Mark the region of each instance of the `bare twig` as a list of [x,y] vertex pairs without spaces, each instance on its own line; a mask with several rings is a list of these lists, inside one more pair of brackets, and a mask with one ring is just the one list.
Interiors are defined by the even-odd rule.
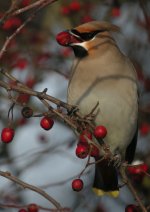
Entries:
[[[72,128],[79,133],[81,129],[82,131],[86,125],[90,131],[93,132],[94,126],[91,122],[87,122],[86,117],[85,115],[83,118],[79,111],[77,109],[75,112],[71,113],[71,118],[69,114],[64,114],[61,110],[55,109],[50,105],[51,102],[57,105],[59,107],[57,108],[63,107],[67,110],[69,111],[74,109],[75,107],[76,106],[72,106],[46,94],[47,89],[45,89],[41,92],[35,91],[31,89],[24,85],[9,73],[2,70],[2,74],[9,79],[14,80],[12,81],[17,82],[13,85],[10,85],[4,81],[0,81],[0,86],[7,90],[8,91],[14,91],[20,93],[28,94],[28,95],[37,97],[46,107],[49,111],[47,113],[51,112],[58,117],[64,121]],[[126,167],[122,165],[120,169],[120,173],[122,177],[124,182],[127,185],[137,201],[143,212],[146,212],[146,209],[138,195],[135,189],[132,185],[130,181],[127,177],[125,171]],[[110,150],[109,146],[102,141],[98,141],[98,142],[103,149],[105,153],[103,158],[93,163],[90,163],[90,162],[89,156],[86,164],[85,167],[79,175],[79,177],[82,175],[89,165],[95,164],[99,162],[104,159],[113,159],[113,155]],[[99,148],[98,144],[94,142],[93,145],[97,146]],[[90,144],[94,141],[89,141],[89,145]]]
[[0,52],[0,61],[6,51],[8,47],[8,46],[12,40],[16,37],[25,26],[34,18],[39,11],[49,4],[50,4],[56,1],[57,0],[48,0],[50,1],[46,0],[48,1],[43,1],[43,4],[40,4],[38,8],[28,17],[24,23],[20,25],[12,35],[7,38]]
[[[28,208],[28,205],[23,205],[9,204],[4,204],[0,203],[0,207],[3,208],[13,208],[17,209],[24,208]],[[63,208],[59,210],[57,209],[52,209],[43,207],[39,205],[37,205],[38,209],[45,210],[43,211],[55,212],[59,212],[57,211],[62,212],[68,212],[71,210],[68,208]]]
[[6,71],[4,71],[1,67],[0,72],[9,79],[15,82],[14,85],[9,85],[9,84],[5,82],[0,80],[0,86],[4,88],[8,91],[9,90],[15,91],[21,93],[27,94],[31,96],[35,96],[39,98],[40,99],[45,99],[49,101],[50,101],[58,106],[62,107],[68,110],[69,111],[76,107],[71,105],[70,105],[54,97],[47,95],[46,92],[38,92],[34,91],[16,79],[16,78]]
[[136,191],[134,187],[129,179],[126,174],[126,167],[125,166],[121,166],[119,170],[120,172],[120,174],[124,183],[126,184],[132,193],[140,207],[142,211],[143,212],[147,212],[147,210],[143,203],[142,202]]
[[11,4],[9,8],[0,19],[0,25],[4,23],[3,22],[14,12],[12,11],[15,11],[18,5],[19,1],[15,0],[17,1],[11,1]]
[[90,155],[89,155],[85,166],[83,170],[81,172],[78,177],[80,178],[83,174],[89,165],[90,161]]
[[59,203],[49,195],[46,192],[39,188],[30,184],[26,183],[23,181],[12,175],[10,174],[12,173],[1,171],[0,170],[0,175],[16,183],[25,189],[26,188],[35,192],[39,194],[49,201],[51,203],[58,209],[60,209],[58,210],[62,209],[61,205],[59,204],[61,203]]
[[44,6],[48,6],[47,5],[55,2],[59,0],[40,0],[38,1],[37,1],[25,7],[19,9],[13,12],[11,15],[12,16],[18,15],[22,13],[32,9],[35,8],[36,8],[44,4]]

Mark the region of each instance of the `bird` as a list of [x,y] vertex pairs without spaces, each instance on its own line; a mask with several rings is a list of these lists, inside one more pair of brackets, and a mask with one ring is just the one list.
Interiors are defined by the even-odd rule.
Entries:
[[[101,125],[105,126],[108,132],[104,140],[105,143],[109,145],[110,150],[113,155],[117,155],[121,157],[121,161],[126,161],[131,164],[134,158],[138,134],[138,100],[139,98],[138,83],[136,71],[130,59],[120,50],[114,37],[112,32],[120,33],[120,28],[117,26],[111,23],[103,21],[92,21],[90,22],[84,23],[76,27],[60,32],[56,37],[57,42],[64,47],[71,47],[75,56],[71,71],[67,93],[67,100],[69,104],[77,105],[82,115],[85,115],[89,113],[97,102],[99,103],[99,109],[95,116],[94,123],[96,126]],[[95,164],[95,177],[93,183],[93,189],[98,196],[107,194],[117,198],[119,194],[118,177],[117,168],[111,163],[109,164],[105,159],[100,162]]]

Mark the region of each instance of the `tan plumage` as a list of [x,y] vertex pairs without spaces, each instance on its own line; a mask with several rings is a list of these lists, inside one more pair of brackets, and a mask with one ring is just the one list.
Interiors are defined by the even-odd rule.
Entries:
[[111,31],[118,32],[120,31],[120,28],[118,26],[111,24],[107,22],[101,21],[102,22],[98,21],[94,21],[86,23],[74,28],[75,29],[79,30],[78,31],[82,33],[83,32],[89,32],[101,29],[103,29],[107,31]]
[[[86,33],[92,32],[100,30],[92,39],[75,43],[68,43],[73,49],[79,47],[87,51],[87,55],[83,57],[76,57],[72,69],[72,75],[70,79],[68,90],[68,103],[79,106],[80,112],[86,116],[99,101],[99,110],[96,116],[95,121],[96,125],[104,125],[107,129],[108,133],[104,140],[105,142],[109,144],[111,152],[114,154],[119,153],[123,160],[128,158],[125,154],[128,146],[134,137],[137,127],[138,106],[137,83],[137,78],[135,70],[131,62],[119,49],[111,34],[112,31],[119,31],[119,28],[109,23],[96,21],[87,23],[74,28],[79,34]],[[134,147],[133,149],[133,156],[129,156],[129,162],[131,162],[134,155]],[[134,146],[136,142],[134,140]]]
[[[99,111],[96,117],[95,124],[97,125],[101,124],[107,127],[108,134],[105,139],[105,140],[110,146],[112,152],[114,152],[119,143],[119,148],[124,155],[125,149],[131,141],[136,129],[138,107],[137,100],[137,80],[135,70],[128,58],[121,53],[116,44],[109,31],[105,32],[101,33],[93,40],[84,43],[85,48],[88,49],[89,56],[81,59],[80,58],[75,60],[72,70],[72,75],[69,83],[68,92],[68,102],[79,106],[80,110],[83,114],[88,114],[96,104],[99,100]],[[102,27],[106,24],[99,24],[99,22],[91,22],[89,29],[91,29],[94,23],[94,30],[98,29],[95,27]],[[107,23],[107,28],[111,30],[115,28],[110,24]],[[82,30],[82,25],[76,28],[78,30]],[[87,32],[88,24],[84,24],[86,25],[86,30]]]

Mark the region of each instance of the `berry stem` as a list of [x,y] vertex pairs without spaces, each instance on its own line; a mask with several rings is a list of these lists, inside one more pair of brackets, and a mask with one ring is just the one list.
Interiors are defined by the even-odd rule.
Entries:
[[[13,120],[13,111],[15,104],[16,103],[12,103],[12,104],[8,111],[8,118],[9,120],[8,127],[11,127],[11,124]],[[11,119],[10,116],[10,112],[11,114]]]
[[83,170],[81,172],[78,177],[79,179],[83,174],[85,170],[86,170],[90,163],[90,155],[89,155],[85,166]]

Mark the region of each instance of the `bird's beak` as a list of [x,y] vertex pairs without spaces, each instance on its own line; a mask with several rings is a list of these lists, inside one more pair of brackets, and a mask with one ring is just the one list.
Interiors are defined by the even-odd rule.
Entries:
[[63,46],[72,46],[74,44],[83,42],[82,39],[81,39],[77,36],[72,33],[70,32],[72,31],[67,30],[62,32],[61,31],[58,35],[57,33],[56,39],[59,44]]

